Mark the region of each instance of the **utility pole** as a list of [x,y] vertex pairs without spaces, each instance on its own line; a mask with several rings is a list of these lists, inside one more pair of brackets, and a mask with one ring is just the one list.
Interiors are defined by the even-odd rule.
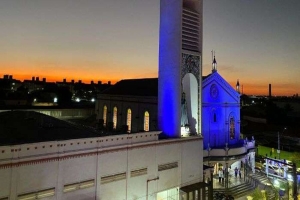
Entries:
[[278,150],[277,148],[278,159],[280,159],[280,133],[278,130]]
[[299,199],[297,197],[297,191],[298,193],[297,188],[297,174],[296,167],[296,163],[293,162],[293,196],[294,200],[295,200]]
[[[278,130],[278,150],[277,148],[278,159],[280,159],[280,133]],[[282,136],[284,132],[287,128],[285,126],[282,132]]]

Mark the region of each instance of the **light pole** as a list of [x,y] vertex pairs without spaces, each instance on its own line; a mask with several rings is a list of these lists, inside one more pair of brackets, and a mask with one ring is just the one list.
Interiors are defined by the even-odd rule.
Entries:
[[[277,148],[278,159],[280,159],[280,133],[278,130],[278,150]],[[284,132],[287,128],[285,126],[282,132],[283,135]]]

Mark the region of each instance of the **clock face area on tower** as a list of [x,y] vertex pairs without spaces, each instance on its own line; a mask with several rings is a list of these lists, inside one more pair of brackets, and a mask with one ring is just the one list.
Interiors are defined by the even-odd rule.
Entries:
[[217,84],[212,84],[210,90],[210,94],[213,99],[216,99],[218,97],[219,93],[218,89],[216,85]]

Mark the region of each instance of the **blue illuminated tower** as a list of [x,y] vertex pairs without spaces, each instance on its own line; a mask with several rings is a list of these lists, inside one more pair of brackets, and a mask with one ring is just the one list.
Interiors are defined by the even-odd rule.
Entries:
[[159,127],[167,137],[180,137],[184,134],[181,131],[181,97],[183,92],[185,92],[189,125],[191,134],[201,134],[201,115],[202,61],[202,16],[203,4],[202,0],[160,0],[160,7],[159,60],[158,107],[158,119]]

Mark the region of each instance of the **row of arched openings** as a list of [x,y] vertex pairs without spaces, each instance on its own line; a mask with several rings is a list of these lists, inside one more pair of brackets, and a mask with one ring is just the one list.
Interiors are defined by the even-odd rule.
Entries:
[[[132,118],[132,110],[129,108],[127,109],[126,124],[128,128],[128,132],[131,132]],[[114,107],[113,108],[113,115],[112,119],[113,123],[113,129],[115,129],[117,128],[118,116],[118,110],[116,106]],[[144,131],[149,131],[149,125],[150,115],[148,111],[145,111],[144,114]],[[106,104],[103,108],[103,121],[104,121],[103,125],[106,126],[107,122],[107,108]]]

